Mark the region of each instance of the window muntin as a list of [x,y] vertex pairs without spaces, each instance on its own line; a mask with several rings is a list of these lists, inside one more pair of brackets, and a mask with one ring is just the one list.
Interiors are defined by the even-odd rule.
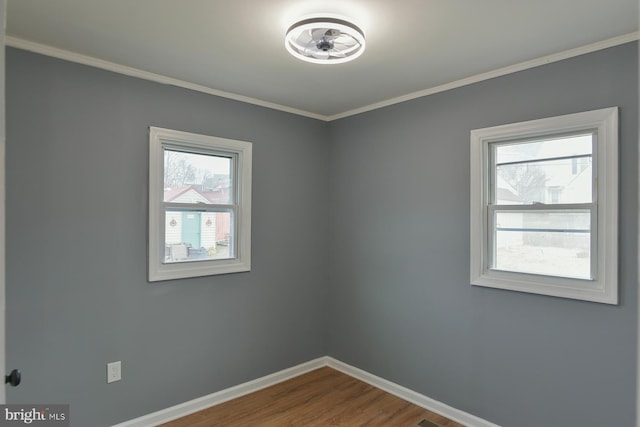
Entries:
[[470,280],[473,285],[483,286],[615,304],[617,300],[618,113],[616,107],[487,128],[471,131],[471,247]]
[[250,266],[251,143],[231,140],[152,127],[150,131],[149,275],[150,281],[248,271]]

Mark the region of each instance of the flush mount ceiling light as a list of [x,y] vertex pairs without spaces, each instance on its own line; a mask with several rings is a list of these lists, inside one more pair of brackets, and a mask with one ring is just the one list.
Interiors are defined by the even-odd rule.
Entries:
[[345,20],[333,18],[313,18],[300,21],[292,25],[287,31],[285,39],[285,46],[292,55],[304,61],[321,64],[333,64],[342,63],[353,60],[362,54],[365,48],[365,39],[362,30],[355,25]]

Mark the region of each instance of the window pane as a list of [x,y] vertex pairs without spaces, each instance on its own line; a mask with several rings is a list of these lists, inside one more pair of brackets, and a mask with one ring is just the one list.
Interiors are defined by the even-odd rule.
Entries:
[[231,259],[235,257],[233,251],[232,212],[210,212],[176,211],[165,211],[165,248],[164,263],[225,259]]
[[494,144],[495,166],[495,188],[493,199],[495,204],[527,204],[540,203],[551,204],[588,203],[592,202],[593,183],[592,174],[592,143],[593,135],[589,134],[521,143],[505,144]]
[[496,212],[494,240],[495,246],[494,268],[499,270],[585,279],[591,279],[590,211],[572,211],[570,212]]
[[164,202],[181,203],[224,204],[232,203],[231,178],[231,171],[232,157],[187,153],[164,149]]
[[496,144],[496,163],[500,164],[513,162],[537,160],[557,157],[561,157],[585,155],[592,155],[592,149],[593,133],[551,138],[518,143]]

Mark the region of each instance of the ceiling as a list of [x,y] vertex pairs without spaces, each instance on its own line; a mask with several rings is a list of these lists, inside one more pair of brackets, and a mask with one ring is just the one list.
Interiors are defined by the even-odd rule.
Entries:
[[[7,44],[105,68],[326,120],[330,120],[418,96],[638,38],[638,0],[223,0],[7,0]],[[283,46],[286,28],[301,18],[326,14],[350,19],[364,30],[368,47],[361,57],[346,64],[320,65],[303,62],[291,56]]]

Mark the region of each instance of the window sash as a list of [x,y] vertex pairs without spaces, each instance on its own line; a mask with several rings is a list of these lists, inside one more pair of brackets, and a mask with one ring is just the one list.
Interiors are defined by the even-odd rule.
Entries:
[[[487,188],[485,205],[486,231],[486,253],[484,269],[496,271],[505,271],[495,268],[497,259],[496,236],[497,230],[494,224],[497,213],[502,212],[541,212],[575,212],[588,210],[590,214],[590,279],[576,278],[574,280],[595,280],[597,273],[598,258],[597,223],[597,131],[584,129],[573,132],[565,132],[522,139],[503,139],[499,141],[486,141],[487,146],[486,181]],[[533,164],[557,160],[585,158],[592,157],[591,192],[592,203],[540,203],[511,205],[497,203],[497,174],[498,166],[522,164]],[[497,163],[497,147],[532,143],[559,138],[569,138],[586,135],[592,135],[591,154],[581,154],[529,159],[510,162]],[[522,271],[515,271],[516,274],[531,275],[541,275]],[[549,277],[562,277],[564,276],[549,275]]]
[[[229,258],[217,260],[196,261],[199,262],[218,263],[227,262],[238,258],[237,245],[236,241],[239,235],[237,216],[239,208],[237,201],[239,199],[238,192],[237,166],[238,160],[238,154],[217,149],[207,149],[182,145],[173,141],[162,141],[161,145],[162,149],[162,154],[161,175],[164,177],[165,170],[164,155],[165,150],[190,154],[196,154],[215,157],[231,158],[229,175],[231,187],[230,196],[230,203],[188,203],[164,202],[164,194],[161,194],[159,198],[161,206],[160,211],[162,216],[166,216],[166,212],[170,211],[185,212],[183,211],[196,212],[230,212],[231,218],[230,230],[232,237],[230,244]],[[166,245],[166,226],[165,221],[160,221],[160,231],[161,249]],[[164,251],[159,251],[158,255],[162,263],[164,263]]]
[[[238,179],[238,153],[226,151],[218,149],[209,149],[187,146],[176,141],[162,140],[161,143],[161,156],[162,160],[161,165],[161,173],[164,177],[165,170],[164,155],[166,151],[170,151],[179,152],[187,154],[195,154],[216,157],[227,158],[231,159],[230,166],[229,177],[232,188],[230,194],[230,204],[237,204],[240,197],[239,192]],[[160,199],[164,203],[164,197],[160,197]],[[160,189],[160,191],[164,191],[164,189]]]
[[[588,232],[590,239],[590,279],[570,277],[576,280],[594,281],[597,277],[598,243],[597,218],[598,206],[594,203],[584,203],[582,204],[546,204],[524,205],[488,205],[486,208],[486,228],[487,232],[485,249],[487,254],[485,267],[487,270],[500,271],[508,271],[494,267],[497,263],[497,251],[496,236],[498,229],[495,225],[497,214],[502,212],[515,213],[530,213],[534,212],[543,213],[570,213],[589,212],[590,226]],[[576,233],[577,230],[560,228],[551,230],[530,228],[523,228],[522,231],[540,231],[567,232]],[[510,272],[527,275],[537,276],[542,275],[552,277],[566,277],[564,276],[539,274],[521,271],[513,271],[509,270]]]
[[[161,247],[163,248],[167,246],[166,235],[166,218],[167,212],[187,212],[210,213],[230,213],[230,228],[229,251],[229,257],[217,259],[211,259],[187,261],[180,261],[180,263],[197,262],[201,263],[203,262],[220,263],[238,259],[238,245],[237,241],[239,236],[237,208],[232,207],[212,208],[208,208],[204,209],[200,206],[189,206],[185,209],[181,206],[177,207],[166,207],[163,213],[164,220],[160,222],[160,230],[162,243]],[[164,253],[162,250],[160,255],[162,264],[167,264],[164,259]]]
[[[525,139],[503,139],[499,141],[486,141],[488,149],[487,154],[488,172],[486,181],[487,189],[486,193],[488,197],[487,204],[497,204],[497,170],[498,166],[514,165],[519,164],[533,164],[565,159],[577,159],[591,157],[592,161],[591,188],[591,197],[592,203],[597,203],[598,191],[597,183],[598,169],[598,134],[597,130],[590,130],[582,129],[575,132],[565,132],[554,134],[544,135],[544,137],[540,137]],[[537,141],[543,141],[548,139],[577,137],[587,135],[591,135],[592,139],[591,148],[591,154],[587,155],[583,154],[578,154],[570,156],[565,156],[523,160],[519,161],[497,163],[496,149],[500,146],[506,146],[533,143]]]

